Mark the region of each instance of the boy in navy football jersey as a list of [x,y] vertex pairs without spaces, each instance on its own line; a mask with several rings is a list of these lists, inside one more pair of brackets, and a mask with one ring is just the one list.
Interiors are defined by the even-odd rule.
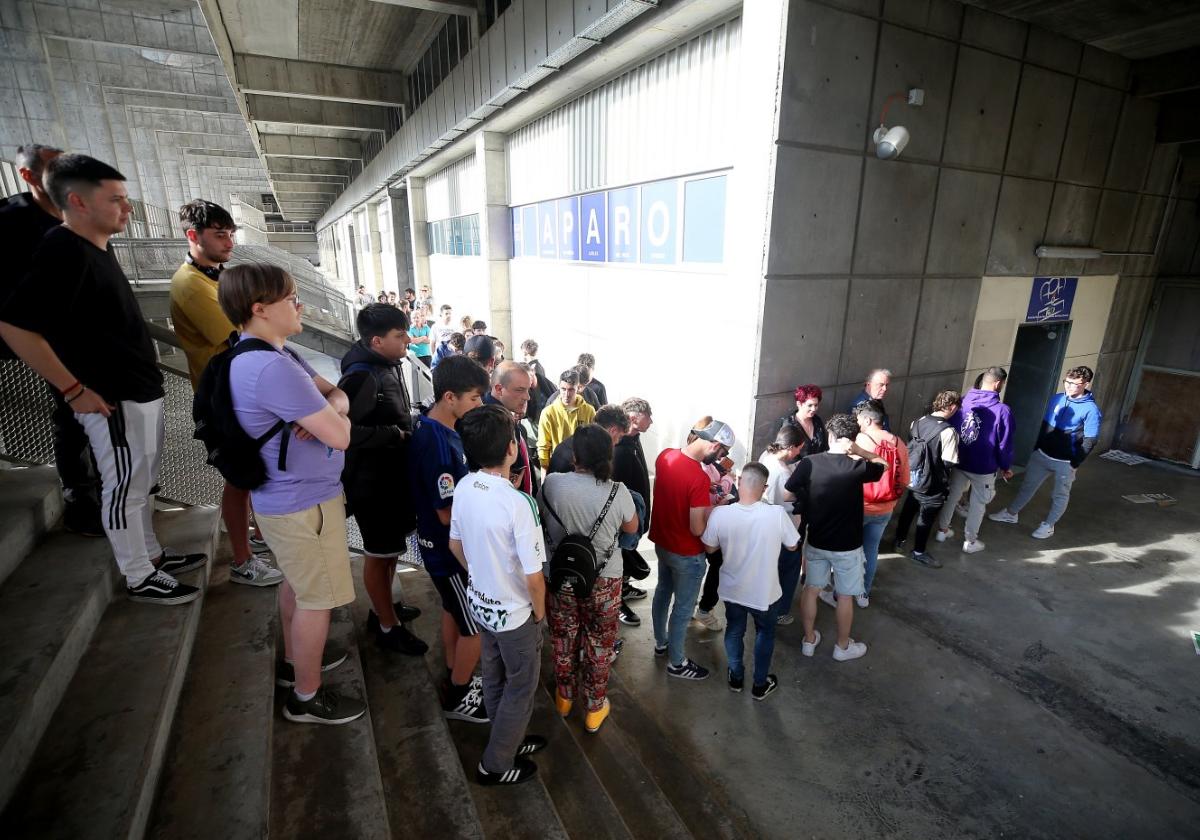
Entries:
[[441,597],[443,609],[442,632],[448,676],[443,707],[447,718],[479,723],[488,722],[480,685],[472,676],[480,657],[479,627],[471,614],[467,597],[467,573],[449,550],[449,530],[454,492],[457,484],[469,471],[461,440],[455,428],[458,420],[470,410],[480,405],[489,385],[488,375],[482,367],[465,355],[446,359],[433,370],[433,388],[438,401],[418,420],[411,442],[410,472],[420,548],[424,565]]

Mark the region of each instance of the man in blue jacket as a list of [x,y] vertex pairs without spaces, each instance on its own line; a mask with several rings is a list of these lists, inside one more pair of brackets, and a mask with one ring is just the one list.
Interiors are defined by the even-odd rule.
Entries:
[[1054,534],[1054,527],[1065,511],[1077,469],[1097,443],[1103,417],[1088,388],[1093,378],[1093,371],[1084,365],[1068,371],[1064,380],[1065,392],[1055,395],[1050,401],[1034,451],[1029,461],[1022,485],[1014,501],[1005,509],[990,515],[989,520],[1016,524],[1019,512],[1030,500],[1045,479],[1053,474],[1055,481],[1050,511],[1031,536],[1044,540]]
[[959,434],[959,461],[951,476],[947,500],[939,516],[937,539],[940,543],[955,535],[949,527],[954,510],[966,489],[970,487],[970,501],[964,529],[963,553],[975,553],[984,550],[984,543],[978,539],[978,532],[988,503],[994,498],[997,473],[1007,479],[1012,477],[1012,425],[1010,408],[1000,401],[999,394],[1007,378],[1007,372],[1002,367],[992,367],[985,371],[978,386],[966,393],[959,411],[951,420]]

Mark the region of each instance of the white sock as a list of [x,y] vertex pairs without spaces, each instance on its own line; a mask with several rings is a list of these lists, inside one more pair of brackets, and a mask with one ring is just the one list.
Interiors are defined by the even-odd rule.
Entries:
[[385,634],[391,632],[395,625],[389,626],[385,626],[380,623],[380,632]]
[[301,693],[297,691],[296,694],[297,698],[303,702],[306,702],[310,700],[315,697],[316,691],[307,694]]

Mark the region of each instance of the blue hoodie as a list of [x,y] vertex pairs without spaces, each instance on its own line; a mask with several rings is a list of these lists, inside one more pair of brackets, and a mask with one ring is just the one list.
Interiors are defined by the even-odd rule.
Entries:
[[1069,461],[1072,467],[1078,467],[1095,445],[1100,431],[1102,415],[1090,391],[1073,400],[1064,393],[1057,394],[1051,399],[1044,417],[1036,447],[1046,455],[1057,460]]
[[1013,451],[1011,409],[1000,401],[999,394],[992,390],[972,389],[964,397],[959,411],[952,417],[951,422],[959,433],[959,459],[957,468],[969,473],[986,475],[1011,468]]

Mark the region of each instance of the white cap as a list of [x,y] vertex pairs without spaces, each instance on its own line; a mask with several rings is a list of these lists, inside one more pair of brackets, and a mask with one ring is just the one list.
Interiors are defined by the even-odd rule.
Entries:
[[726,423],[715,420],[703,429],[693,430],[698,437],[707,441],[716,442],[724,446],[728,449],[732,449],[736,441],[735,436],[732,430]]

